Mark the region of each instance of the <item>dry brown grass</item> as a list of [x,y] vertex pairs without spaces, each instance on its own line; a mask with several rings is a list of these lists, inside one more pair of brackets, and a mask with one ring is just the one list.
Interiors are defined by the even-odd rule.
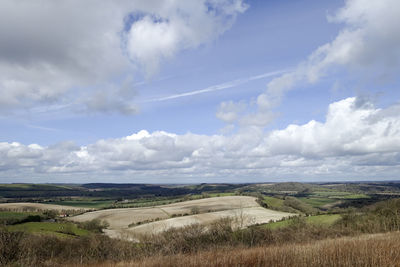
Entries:
[[25,233],[14,233],[0,228],[0,265],[21,266],[74,266],[74,264],[93,264],[89,266],[231,266],[400,266],[400,231],[400,199],[382,202],[370,207],[363,213],[351,213],[343,215],[343,219],[331,226],[326,226],[306,224],[304,219],[296,217],[287,227],[273,230],[262,227],[252,227],[241,230],[233,230],[228,218],[207,226],[207,232],[204,225],[193,225],[178,229],[172,229],[157,235],[144,236],[140,243],[136,243],[114,239],[98,234],[74,238],[60,239],[54,236],[36,235]]
[[274,266],[279,267],[296,266],[300,267],[313,266],[399,266],[400,262],[400,232],[393,232],[385,234],[364,235],[359,237],[348,237],[335,239],[331,239],[305,244],[290,244],[266,247],[248,248],[238,248],[230,249],[228,248],[190,254],[180,254],[168,256],[155,256],[132,262],[126,263],[105,263],[95,266],[142,266],[148,267],[157,266],[185,266],[183,267],[196,266]]

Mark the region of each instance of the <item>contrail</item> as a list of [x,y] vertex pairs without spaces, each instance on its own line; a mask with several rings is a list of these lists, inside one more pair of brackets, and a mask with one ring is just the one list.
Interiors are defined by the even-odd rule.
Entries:
[[162,97],[146,100],[143,102],[155,102],[164,101],[190,96],[217,91],[235,87],[248,82],[260,79],[278,75],[288,72],[289,70],[285,69],[287,70],[280,70],[266,73],[258,75],[245,78],[238,79],[216,85],[210,86],[206,88],[189,92]]
[[26,125],[24,125],[30,128],[38,129],[42,130],[51,131],[60,131],[59,129],[47,127],[40,126],[36,125],[28,124]]

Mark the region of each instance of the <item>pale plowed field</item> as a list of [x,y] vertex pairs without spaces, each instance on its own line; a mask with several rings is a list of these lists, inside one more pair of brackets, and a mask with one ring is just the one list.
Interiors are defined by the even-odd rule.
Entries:
[[158,233],[173,228],[177,228],[195,224],[209,224],[221,218],[231,218],[234,226],[238,228],[245,227],[256,224],[266,223],[272,220],[278,220],[293,215],[288,213],[271,210],[260,207],[253,207],[247,208],[236,209],[214,212],[200,214],[173,218],[149,223],[130,228],[129,231],[133,233],[142,234],[149,234]]
[[[172,228],[176,228],[198,223],[203,224],[207,224],[225,217],[236,218],[240,218],[240,226],[246,226],[259,223],[265,223],[274,220],[293,215],[293,214],[281,212],[265,209],[259,206],[254,197],[244,196],[226,196],[188,201],[161,206],[141,208],[110,209],[88,212],[68,219],[79,222],[97,219],[107,221],[110,225],[106,231],[107,234],[112,237],[121,237],[125,238],[129,235],[134,234],[144,234],[157,233]],[[172,215],[192,214],[193,208],[201,214],[171,218]],[[140,222],[146,222],[138,226],[132,226],[132,224],[136,224]],[[148,222],[151,220],[158,220],[154,222]]]

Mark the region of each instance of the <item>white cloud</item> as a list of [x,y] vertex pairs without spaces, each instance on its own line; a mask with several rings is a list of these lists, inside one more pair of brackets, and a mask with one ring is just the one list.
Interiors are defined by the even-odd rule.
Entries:
[[180,36],[174,26],[169,22],[162,21],[160,22],[154,22],[152,18],[147,16],[134,24],[133,24],[129,32],[127,41],[128,45],[128,50],[133,60],[139,61],[145,68],[147,73],[153,74],[158,68],[161,59],[165,58],[167,59],[172,57],[176,52]]
[[343,67],[349,71],[362,71],[363,77],[378,78],[392,76],[396,77],[399,70],[400,50],[400,32],[397,27],[400,23],[400,2],[396,0],[371,1],[367,0],[348,0],[342,8],[335,15],[328,18],[331,22],[342,23],[344,26],[333,41],[317,48],[305,61],[300,63],[296,69],[271,80],[267,85],[267,90],[257,98],[258,111],[254,114],[250,114],[242,119],[249,124],[265,126],[273,116],[273,109],[279,105],[286,92],[293,89],[303,83],[314,83],[332,73],[339,67]]
[[[117,90],[103,92],[109,88],[108,83],[113,83],[137,71],[137,66],[144,66],[149,73],[153,73],[158,67],[160,61],[170,58],[182,49],[190,49],[215,39],[230,27],[238,13],[244,12],[246,7],[241,0],[228,0],[165,1],[161,0],[147,1],[136,0],[98,1],[94,0],[80,1],[76,0],[58,1],[46,0],[40,1],[18,0],[5,0],[0,2],[0,91],[2,95],[0,99],[0,112],[8,112],[12,110],[28,108],[56,103],[69,104],[76,102],[94,111],[133,113],[136,108],[131,106],[132,97],[127,99]],[[131,28],[125,29],[127,23],[132,23]],[[137,20],[129,21],[133,14]],[[123,105],[122,110],[116,107]]]
[[236,103],[232,101],[227,101],[229,102],[223,102],[220,104],[216,114],[216,117],[228,123],[232,123],[232,122],[236,121],[239,116],[239,114],[245,110],[247,105],[243,102]]
[[216,0],[212,1],[198,0],[193,1],[158,1],[158,7],[143,5],[138,11],[146,13],[143,17],[133,22],[130,28],[126,34],[126,44],[128,52],[132,59],[139,62],[140,66],[145,68],[146,72],[151,74],[157,71],[161,61],[170,58],[175,55],[177,51],[184,49],[194,48],[209,41],[214,39],[231,27],[237,15],[245,11],[248,7],[240,0]]
[[[313,120],[304,125],[289,125],[286,129],[272,132],[268,139],[265,149],[273,154],[293,154],[300,155],[304,157],[325,157],[355,155],[362,155],[372,153],[391,153],[400,151],[400,123],[399,116],[380,116],[385,110],[376,109],[371,105],[357,107],[355,98],[349,98],[330,105],[328,111],[325,124]],[[378,120],[374,119],[378,116],[382,118]]]
[[151,133],[144,130],[123,138],[100,140],[92,144],[80,147],[68,142],[45,147],[34,144],[28,146],[17,143],[0,143],[0,177],[14,177],[22,173],[33,177],[40,176],[46,179],[68,175],[72,176],[79,171],[79,177],[101,177],[105,175],[114,181],[124,181],[130,177],[132,183],[141,179],[156,182],[188,181],[193,178],[210,181],[244,181],[290,179],[370,179],[397,178],[400,167],[400,120],[399,105],[381,109],[374,107],[372,103],[358,100],[354,97],[330,104],[325,122],[311,121],[302,125],[290,125],[283,129],[266,133],[257,127],[242,128],[235,134],[230,136],[218,135],[207,136],[188,133],[181,135],[159,131]]
[[12,1],[7,0],[0,3],[0,34],[2,41],[0,45],[0,89],[2,93],[1,108],[7,110],[14,108],[29,107],[39,104],[51,103],[55,101],[60,101],[73,86],[88,86],[104,81],[128,66],[120,51],[119,38],[117,30],[123,26],[121,19],[123,15],[123,11],[119,5],[104,2],[100,3],[96,1],[65,1],[61,2],[47,1]]

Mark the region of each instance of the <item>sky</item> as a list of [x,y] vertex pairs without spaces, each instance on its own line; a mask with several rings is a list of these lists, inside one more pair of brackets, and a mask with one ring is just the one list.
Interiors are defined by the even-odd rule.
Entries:
[[77,183],[100,182],[132,183],[272,182],[285,181],[330,182],[335,181],[396,180],[400,178],[400,49],[400,2],[396,0],[204,0],[178,1],[168,0],[62,1],[2,0],[0,4],[0,183]]

